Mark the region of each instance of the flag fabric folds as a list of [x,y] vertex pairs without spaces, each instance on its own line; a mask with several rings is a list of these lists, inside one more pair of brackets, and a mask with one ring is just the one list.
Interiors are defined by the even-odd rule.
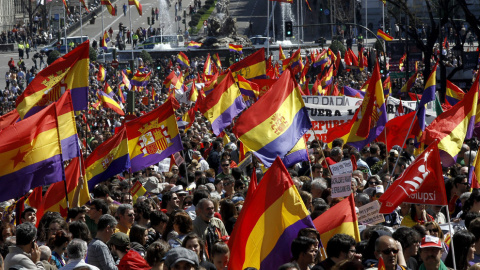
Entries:
[[[391,213],[403,202],[419,196],[425,197],[422,204],[447,205],[447,200],[445,190],[445,186],[442,171],[442,166],[438,158],[439,154],[438,146],[437,142],[434,142],[417,157],[413,163],[408,166],[405,170],[392,184],[378,200],[382,203],[379,212],[382,213],[387,214]],[[425,198],[430,197],[428,192],[434,192],[434,190],[440,191],[435,193],[435,202],[430,202]],[[428,189],[424,189],[424,186],[428,186]]]
[[249,81],[245,79],[240,75],[237,75],[238,83],[239,88],[242,94],[246,96],[254,98],[258,98],[259,94],[260,94],[259,90],[259,86],[255,83]]
[[378,29],[377,32],[377,37],[384,40],[385,41],[392,41],[393,39],[393,37],[389,35],[380,29]]
[[62,156],[63,160],[68,160],[80,156],[79,138],[77,133],[75,117],[70,91],[66,91],[62,96],[57,102],[56,108],[57,112],[58,125],[59,135],[61,142]]
[[255,190],[249,194],[249,199],[245,203],[228,242],[231,253],[228,269],[235,270],[241,270],[251,266],[257,269],[277,269],[281,265],[291,260],[291,243],[297,236],[299,231],[304,228],[313,228],[313,224],[308,212],[294,184],[281,160],[277,157],[271,167],[265,174]]
[[143,72],[137,71],[133,77],[130,82],[133,86],[142,87],[143,87],[147,86],[150,80],[151,72],[145,73],[147,72]]
[[102,91],[99,91],[98,94],[99,99],[104,107],[106,108],[110,108],[111,109],[120,115],[125,115],[125,114],[121,106],[109,95]]
[[240,54],[242,54],[243,53],[242,48],[243,50],[243,46],[241,45],[229,44],[229,51],[232,52],[236,52]]
[[234,127],[233,132],[245,145],[252,150],[265,166],[269,167],[278,155],[282,159],[312,126],[300,92],[299,86],[296,82],[290,70],[286,70],[282,75],[271,87],[276,91],[268,91],[256,102],[239,117]]
[[[125,124],[127,131],[129,153],[131,161],[131,170],[134,172],[141,170],[151,165],[159,162],[170,155],[182,150],[183,148],[173,108],[179,104],[175,99],[169,98],[165,103],[152,111]],[[173,104],[175,102],[178,104]]]
[[304,137],[302,135],[302,137],[295,145],[285,156],[282,160],[285,166],[285,167],[289,168],[296,164],[296,163],[305,161],[309,161],[308,152],[306,142]]
[[217,68],[221,69],[222,67],[221,61],[219,56],[217,52],[216,54],[213,55],[213,58],[217,67]]
[[213,73],[212,64],[213,64],[211,59],[210,54],[208,54],[204,64],[204,69],[203,71],[205,75],[213,75]]
[[127,88],[128,89],[130,90],[131,89],[131,85],[130,81],[125,73],[123,71],[121,72],[122,78],[122,82]]
[[83,4],[82,5],[88,14],[89,13],[90,13],[89,9],[88,9],[86,4],[85,1],[86,0],[81,0],[79,1]]
[[186,67],[190,67],[190,63],[188,58],[183,52],[179,52],[179,54],[177,56],[177,62]]
[[113,98],[115,95],[114,91],[113,90],[107,82],[106,81],[104,85],[104,89],[103,91],[108,95]]
[[344,86],[342,89],[342,94],[346,96],[354,97],[363,99],[366,93],[359,90],[354,89],[348,86]]
[[424,91],[422,97],[418,106],[419,106],[417,113],[419,120],[419,124],[423,132],[424,129],[425,131],[425,124],[426,110],[425,105],[429,102],[434,101],[436,96],[435,94],[436,90],[436,71],[438,63],[438,61],[433,68],[431,73],[427,81],[426,80]]
[[105,5],[108,11],[112,16],[116,16],[116,12],[115,8],[111,3],[109,0],[101,0],[101,5]]
[[425,130],[420,141],[421,141],[428,145],[433,143],[436,140],[438,140],[438,148],[441,150],[440,155],[443,166],[451,166],[455,164],[456,156],[460,151],[465,139],[469,139],[472,137],[478,100],[479,82],[479,73],[469,92],[465,96],[463,99],[454,106],[437,117]]
[[253,79],[265,79],[266,77],[265,49],[262,48],[238,62],[230,66],[230,69],[234,78],[239,74],[243,77],[248,80]]
[[43,110],[32,116],[3,129],[0,133],[0,169],[0,201],[5,201],[14,198],[22,196],[35,187],[47,185],[60,181],[64,178],[63,162],[61,154],[61,146],[58,131],[58,124],[56,114],[56,104],[51,104]]
[[98,146],[88,157],[85,161],[86,173],[86,179],[88,182],[88,187],[93,190],[96,184],[100,183],[115,175],[127,170],[130,168],[130,160],[128,150],[128,146],[127,133],[125,128],[121,128],[119,132]]
[[[397,116],[386,123],[385,127],[381,134],[377,138],[377,140],[383,142],[389,146],[399,145],[403,145],[404,141],[407,136],[408,128],[412,121],[415,116],[416,112],[413,111],[405,115]],[[411,130],[408,138],[414,138],[420,134],[420,128],[418,124],[418,118],[416,118]]]
[[89,67],[89,41],[86,41],[39,72],[16,101],[16,108],[22,120],[27,114],[30,115],[40,110],[50,103],[58,100],[63,92],[67,89],[71,90],[73,105],[75,111],[86,110],[88,106]]
[[136,8],[140,16],[142,16],[143,12],[143,9],[141,3],[140,4],[138,0],[128,0],[129,5],[135,5]]
[[183,81],[177,77],[174,71],[172,71],[165,79],[163,83],[167,88],[171,88],[172,85],[173,87],[174,85],[175,89],[179,89],[182,87],[183,83]]
[[461,100],[462,100],[465,95],[465,93],[457,86],[451,82],[452,81],[447,80],[447,87],[445,96],[445,100],[451,105],[453,106],[459,102]]
[[20,118],[18,117],[20,117],[16,109],[14,109],[9,112],[1,116],[0,117],[0,131],[5,128],[13,124],[19,120]]
[[106,75],[106,69],[101,65],[99,65],[97,76],[97,80],[102,82],[105,81]]
[[234,80],[230,71],[229,71],[224,79],[216,86],[214,91],[207,95],[206,99],[199,106],[200,111],[211,123],[213,133],[217,136],[222,132],[224,128],[230,125],[234,117],[235,117],[247,107],[243,101],[243,99],[240,90]]
[[418,76],[418,74],[416,71],[409,79],[405,84],[405,85],[402,86],[401,91],[403,93],[408,93],[411,88],[412,88],[415,83]]
[[199,48],[204,44],[193,41],[190,41],[188,45],[188,47],[189,49],[194,48]]
[[325,246],[328,242],[328,240],[336,234],[343,233],[351,236],[358,242],[360,242],[360,234],[358,226],[358,221],[355,209],[355,204],[354,197],[353,193],[346,198],[329,209],[313,221],[315,227],[320,234],[321,241]]

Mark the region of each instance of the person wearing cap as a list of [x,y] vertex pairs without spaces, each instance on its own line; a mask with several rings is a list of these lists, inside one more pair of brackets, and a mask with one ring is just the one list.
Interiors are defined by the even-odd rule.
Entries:
[[419,270],[437,270],[452,269],[445,266],[441,259],[442,253],[442,242],[440,238],[428,235],[426,235],[422,240],[420,246],[420,257],[423,262],[420,266]]
[[83,240],[76,238],[71,240],[67,245],[66,249],[68,257],[68,263],[60,269],[64,270],[83,269],[95,270],[99,270],[99,268],[85,262],[85,258],[87,254],[87,243]]
[[183,247],[179,247],[171,249],[167,252],[164,265],[167,270],[181,269],[188,270],[194,270],[198,269],[199,263],[198,257],[196,253],[192,250],[187,249]]
[[128,236],[124,233],[120,232],[115,232],[111,237],[107,244],[114,255],[115,254],[120,260],[117,266],[119,270],[121,269],[130,270],[147,270],[152,269],[145,260],[139,253],[132,249],[130,249],[130,241]]
[[88,245],[87,255],[87,259],[88,263],[97,267],[103,270],[118,270],[112,255],[107,245],[106,244],[110,239],[114,232],[117,224],[117,220],[112,216],[108,214],[105,214],[100,217],[98,224],[98,230],[96,236]]

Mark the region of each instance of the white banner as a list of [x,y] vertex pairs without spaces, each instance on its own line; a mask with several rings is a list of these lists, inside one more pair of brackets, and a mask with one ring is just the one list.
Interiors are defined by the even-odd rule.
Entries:
[[338,175],[332,175],[331,184],[331,194],[332,198],[342,197],[346,197],[350,195],[352,191],[351,190],[351,178],[352,180],[351,174],[340,174]]
[[353,171],[352,163],[351,160],[345,160],[329,166],[332,173],[332,175],[349,174],[351,174]]

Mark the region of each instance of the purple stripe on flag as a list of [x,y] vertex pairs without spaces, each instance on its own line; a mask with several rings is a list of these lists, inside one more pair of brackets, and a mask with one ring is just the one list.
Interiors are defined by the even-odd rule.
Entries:
[[67,160],[80,156],[80,151],[78,141],[78,136],[79,135],[75,134],[67,138],[62,139],[61,142],[62,152],[62,156],[63,160]]
[[[221,133],[223,129],[231,124],[234,117],[236,116],[246,108],[246,106],[244,102],[243,103],[243,98],[240,94],[234,101],[233,104],[229,107],[220,115],[214,120],[213,121],[211,125],[214,133],[217,136]],[[218,102],[222,102],[221,100]]]
[[149,80],[142,81],[138,81],[134,79],[133,78],[130,82],[132,86],[133,85],[139,87],[144,87],[148,85],[149,81]]
[[131,159],[131,168],[132,172],[136,172],[146,168],[151,165],[159,162],[166,158],[175,153],[183,150],[183,146],[181,141],[180,134],[179,134],[172,139],[173,145],[172,145],[159,154],[153,154],[144,156],[143,154],[138,155]]
[[[360,91],[348,86],[344,86],[344,95],[347,96],[355,97],[364,98],[366,92],[364,92]],[[360,96],[360,97],[358,96],[359,94]]]
[[443,167],[449,167],[455,165],[457,158],[458,155],[456,155],[453,157],[447,152],[441,149],[439,149],[440,159]]
[[475,114],[473,114],[469,120],[468,127],[467,126],[466,138],[464,139],[471,139],[473,135],[473,132],[475,124]]
[[92,191],[96,184],[106,181],[109,178],[113,176],[129,169],[130,167],[130,159],[128,154],[126,154],[112,161],[105,171],[92,177],[88,182],[89,189]]
[[242,95],[248,96],[251,97],[256,98],[254,91],[249,89],[239,88]]
[[[310,216],[308,216],[303,219],[299,220],[285,229],[282,234],[277,241],[274,247],[268,255],[261,261],[260,265],[260,269],[278,269],[281,265],[290,261],[292,257],[291,250],[291,244],[296,237],[298,236],[298,232],[302,229],[307,228],[315,228]],[[278,226],[283,226],[280,224],[275,224]]]
[[83,87],[75,88],[71,90],[71,96],[73,107],[75,111],[86,110],[88,109],[88,85],[87,87]]
[[457,103],[459,102],[459,100],[453,97],[446,95],[445,97],[449,104],[453,106]]
[[307,111],[305,107],[304,107],[298,111],[293,120],[292,123],[284,133],[270,141],[263,147],[254,153],[262,162],[266,166],[269,168],[278,155],[282,158],[289,152],[303,135],[305,133],[312,127],[312,125],[309,119]]
[[363,140],[355,142],[348,142],[347,144],[353,147],[354,147],[360,151],[365,146],[377,138],[382,132],[384,128],[387,121],[387,118],[385,104],[383,104],[380,108],[381,114],[375,126],[370,130],[369,135],[365,140]]
[[58,182],[64,179],[63,161],[60,154],[33,164],[11,173],[0,177],[0,184],[2,188],[0,188],[0,201],[4,201],[25,195],[29,190],[39,186],[42,186]]
[[306,149],[303,149],[296,151],[285,156],[282,160],[286,168],[288,168],[296,164],[296,163],[309,160],[308,155],[308,153]]

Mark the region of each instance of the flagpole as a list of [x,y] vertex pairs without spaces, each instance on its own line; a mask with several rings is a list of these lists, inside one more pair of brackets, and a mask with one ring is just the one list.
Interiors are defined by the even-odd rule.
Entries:
[[296,3],[297,9],[297,37],[298,49],[300,49],[300,33],[299,35],[300,31],[299,24],[300,20],[299,15],[299,6],[300,6],[299,2]]
[[[131,53],[132,61],[134,61],[134,51],[133,53],[134,47],[133,36],[134,32],[132,27],[131,12],[131,6],[129,3],[128,7],[129,5],[128,11],[129,9],[129,14],[130,28],[131,34],[130,34],[132,45],[132,49]],[[132,71],[133,73],[133,70]]]
[[80,17],[81,31],[81,35],[83,38],[83,26],[82,11],[82,4],[80,0],[79,2],[79,7]]
[[[104,42],[106,43],[104,37],[105,32],[104,23],[104,8],[102,4],[101,3],[101,7],[102,21],[102,35],[101,33],[103,40],[104,38]],[[104,63],[106,62],[105,57],[105,53],[106,53],[104,50],[103,57]]]
[[270,38],[269,31],[270,22],[269,17],[270,9],[269,11],[270,7],[270,0],[267,0],[267,17],[266,15],[267,21],[267,58],[269,55],[269,46],[270,48],[269,44],[270,42],[269,43]]
[[[66,26],[66,18],[67,12],[66,8],[67,8],[65,4],[64,6],[64,31],[65,37],[64,37],[66,49],[66,53],[68,53],[67,35]],[[68,207],[68,204],[67,205]]]
[[455,258],[454,243],[452,231],[451,220],[450,221],[450,216],[449,212],[450,212],[448,205],[446,207],[447,218],[449,226],[449,232],[451,235],[451,244],[450,244],[452,251],[453,265],[455,270],[457,269],[456,266]]

